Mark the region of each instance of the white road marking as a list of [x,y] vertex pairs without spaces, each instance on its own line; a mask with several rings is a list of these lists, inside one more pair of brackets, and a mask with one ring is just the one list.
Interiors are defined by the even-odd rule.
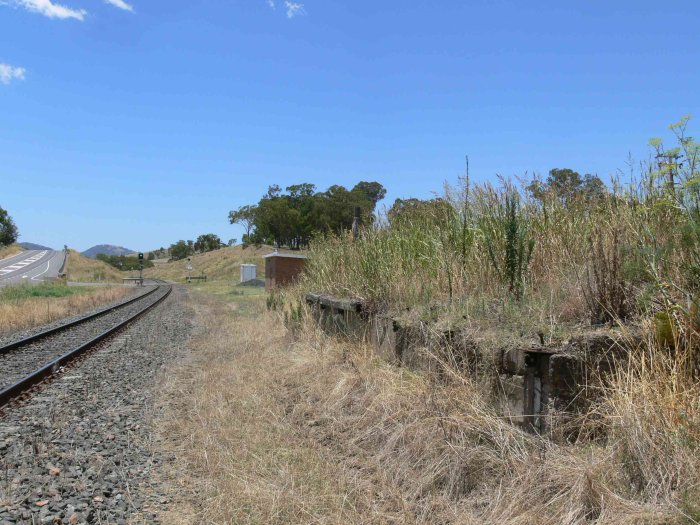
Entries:
[[7,261],[11,259],[15,259],[19,256],[17,255],[21,255],[21,252],[14,255],[1,259],[0,260],[0,264],[1,264],[5,261]]
[[38,276],[39,278],[42,274],[43,275],[49,271],[51,264],[51,263],[56,256],[58,254],[54,254],[49,260],[47,264],[47,268],[43,272],[32,277],[31,280],[37,281],[38,280],[43,281],[43,279],[37,279]]
[[48,252],[45,250],[29,258],[19,262],[3,268],[0,268],[0,277],[7,274],[21,269],[42,259]]

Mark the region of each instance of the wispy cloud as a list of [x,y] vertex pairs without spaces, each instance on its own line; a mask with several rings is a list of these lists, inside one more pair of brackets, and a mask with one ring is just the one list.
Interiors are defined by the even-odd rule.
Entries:
[[127,3],[123,0],[105,0],[105,2],[125,11],[133,12],[133,6]]
[[285,0],[285,6],[287,10],[287,17],[291,19],[298,15],[301,15],[306,13],[305,9],[303,4],[297,3],[287,0]]
[[26,9],[32,12],[38,13],[50,18],[65,19],[74,19],[83,21],[88,12],[83,9],[75,9],[56,3],[51,0],[0,0],[0,4],[18,6]]
[[14,67],[8,64],[0,63],[0,83],[7,85],[11,83],[14,80],[24,80],[26,71],[24,68],[18,67]]
[[276,5],[274,0],[266,0],[266,2],[271,9],[275,9]]

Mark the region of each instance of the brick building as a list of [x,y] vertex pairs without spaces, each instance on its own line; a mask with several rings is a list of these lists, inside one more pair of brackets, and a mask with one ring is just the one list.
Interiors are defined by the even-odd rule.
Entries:
[[266,290],[271,290],[293,284],[303,270],[306,262],[307,256],[300,254],[286,254],[274,252],[265,256],[265,282]]

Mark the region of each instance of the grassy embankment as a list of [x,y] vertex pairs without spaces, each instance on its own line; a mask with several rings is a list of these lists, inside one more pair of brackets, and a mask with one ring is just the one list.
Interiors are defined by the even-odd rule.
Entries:
[[70,287],[63,283],[57,282],[34,285],[25,284],[0,288],[0,335],[40,326],[67,317],[72,316],[102,305],[120,299],[134,292],[130,289],[118,287],[102,287],[98,288],[82,287]]
[[[601,390],[601,396],[580,422],[581,434],[565,439],[527,434],[508,424],[476,378],[445,363],[444,373],[435,376],[387,365],[373,355],[372,349],[324,337],[304,318],[290,331],[261,305],[243,315],[234,296],[195,300],[201,329],[193,342],[191,361],[173,374],[168,389],[177,403],[167,428],[182,446],[179,455],[198,480],[205,502],[196,521],[228,523],[364,523],[609,524],[691,524],[700,522],[700,399],[697,303],[700,270],[700,225],[697,164],[688,162],[675,173],[678,187],[668,187],[668,173],[646,170],[640,183],[604,195],[567,198],[551,193],[536,201],[514,185],[448,188],[443,202],[364,231],[359,242],[331,238],[315,244],[307,274],[298,291],[310,290],[360,298],[377,311],[400,314],[529,342],[557,343],[578,329],[599,322],[635,327],[643,337]],[[681,144],[687,158],[699,158],[700,150],[687,141]]]
[[70,250],[67,265],[65,271],[68,281],[75,282],[87,282],[92,283],[96,282],[117,283],[122,283],[122,278],[132,276],[134,273],[126,272],[122,272],[101,261],[89,258],[82,255],[74,250]]
[[[211,252],[191,256],[192,272],[193,277],[205,273],[208,280],[217,281],[222,280],[238,282],[240,278],[240,264],[256,264],[258,279],[264,280],[264,267],[263,256],[275,250],[271,247],[265,246],[258,248],[251,246],[244,249],[240,246],[222,248]],[[183,283],[187,276],[187,260],[179,260],[170,262],[156,263],[155,267],[144,271],[145,276]]]
[[8,246],[0,246],[0,260],[16,255],[25,250],[22,247],[16,244],[13,244]]
[[557,443],[520,431],[495,414],[478,388],[467,378],[444,382],[378,361],[369,348],[327,338],[307,323],[292,334],[279,317],[265,310],[263,295],[241,296],[221,288],[216,296],[195,293],[193,300],[198,330],[191,342],[191,356],[165,375],[164,396],[168,410],[160,422],[162,437],[179,459],[172,466],[181,485],[192,489],[194,499],[174,504],[168,523],[418,523],[529,524],[548,525],[596,523],[635,524],[692,524],[700,517],[696,499],[697,451],[693,426],[678,434],[680,409],[697,405],[697,399],[681,398],[667,382],[668,360],[640,382],[629,383],[623,373],[600,411],[611,433],[608,441],[580,443]]
[[[424,465],[412,475],[429,475],[432,479],[415,493],[435,492],[453,505],[467,505],[470,516],[486,516],[495,523],[561,523],[697,523],[700,519],[700,298],[700,146],[685,137],[683,126],[675,128],[686,163],[656,170],[647,166],[638,180],[601,193],[565,192],[554,186],[537,197],[507,181],[496,187],[488,184],[447,188],[441,201],[392,219],[391,223],[367,229],[356,244],[333,238],[315,244],[302,289],[360,298],[377,311],[471,332],[482,349],[506,339],[519,341],[520,347],[536,344],[562,345],[570,336],[594,325],[617,326],[641,335],[641,342],[630,337],[628,352],[611,377],[592,382],[601,394],[578,423],[581,432],[563,441],[554,417],[550,436],[528,436],[503,426],[503,414],[475,378],[432,355],[446,373],[437,378],[424,376],[401,394],[420,408],[409,408],[409,419],[394,423],[401,405],[381,411],[390,415],[378,429],[364,428],[373,438],[357,437],[368,449],[382,450],[401,439],[390,465],[417,446],[413,460]],[[380,406],[382,374],[367,373],[364,388],[377,393],[366,406]],[[434,435],[417,440],[412,432],[432,426]],[[402,424],[420,421],[408,435]],[[417,517],[429,509],[420,504],[413,515]],[[669,186],[669,169],[673,169],[676,186]],[[478,502],[484,492],[494,494],[489,500]]]

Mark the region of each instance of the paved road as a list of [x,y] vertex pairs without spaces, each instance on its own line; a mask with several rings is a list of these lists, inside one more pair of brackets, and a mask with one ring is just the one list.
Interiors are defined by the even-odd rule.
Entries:
[[63,251],[41,250],[25,251],[15,256],[0,260],[0,287],[24,282],[35,283],[43,281],[44,279],[57,277],[64,260],[65,255]]

